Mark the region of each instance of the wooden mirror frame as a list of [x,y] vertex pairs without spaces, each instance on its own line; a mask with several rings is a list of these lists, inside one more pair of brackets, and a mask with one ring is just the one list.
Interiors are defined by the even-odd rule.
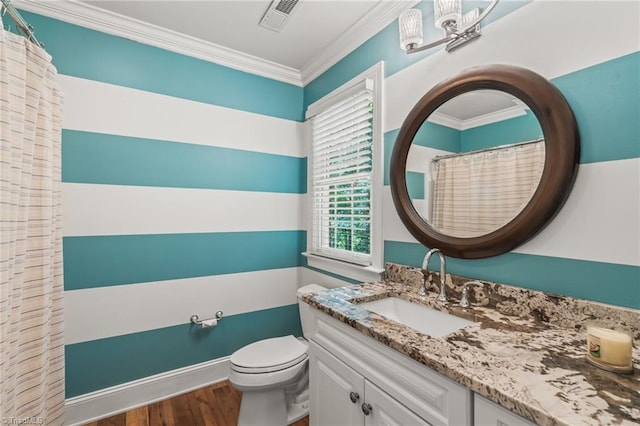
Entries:
[[[447,256],[469,259],[490,257],[511,251],[541,231],[554,217],[567,199],[577,175],[580,151],[580,140],[576,121],[571,109],[560,91],[545,78],[528,69],[507,65],[485,65],[471,68],[441,82],[422,97],[409,113],[401,127],[392,152],[390,167],[390,187],[395,207],[402,221],[412,235],[420,242],[430,248],[438,248]],[[506,92],[525,102],[537,118],[542,129],[545,142],[545,163],[538,187],[528,203],[518,215],[499,229],[481,236],[469,238],[454,237],[438,232],[417,212],[408,193],[406,177],[406,164],[409,151],[417,131],[425,121],[437,108],[454,97],[467,92],[481,89],[492,89]]]

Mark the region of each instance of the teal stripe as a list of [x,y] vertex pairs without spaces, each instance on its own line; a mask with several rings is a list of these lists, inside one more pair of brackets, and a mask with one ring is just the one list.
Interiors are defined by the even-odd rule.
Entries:
[[461,148],[459,152],[467,152],[502,145],[539,139],[543,136],[542,130],[536,117],[531,111],[527,111],[526,115],[500,121],[485,125],[479,126],[460,132],[460,142]]
[[461,133],[459,130],[427,121],[425,121],[418,130],[414,138],[413,143],[422,146],[456,153],[461,151]]
[[[459,152],[460,148],[460,131],[449,128],[445,126],[427,122],[422,126],[416,135],[416,144],[423,146],[450,152]],[[390,164],[393,148],[396,142],[397,137],[399,133],[399,129],[395,129],[384,133],[383,149],[384,151],[384,164],[383,177],[384,185],[390,185]],[[427,137],[427,134],[433,130],[433,138]]]
[[31,13],[23,12],[25,19],[34,26],[38,39],[46,45],[46,49],[52,56],[59,73],[146,91],[292,120],[303,121],[303,88],[230,68],[129,40]]
[[65,346],[65,385],[67,398],[73,397],[161,373],[227,356],[245,345],[262,339],[287,335],[301,336],[302,332],[299,317],[298,304],[225,317],[214,327],[205,329],[186,324],[69,345]]
[[302,265],[300,253],[306,248],[306,234],[302,231],[266,231],[262,232],[243,232],[180,234],[130,235],[112,236],[63,237],[65,290],[71,290],[166,280],[295,267]]
[[306,158],[302,158],[202,145],[154,140],[69,130],[64,130],[62,137],[62,178],[65,182],[195,188],[292,193],[306,193]]
[[410,199],[422,200],[425,198],[424,177],[424,173],[421,173],[408,171],[406,174],[407,188],[409,195]]
[[[399,71],[429,56],[442,50],[437,48],[418,53],[408,55],[399,47],[398,21],[396,20],[379,32],[306,86],[304,90],[304,110],[311,104],[357,75],[379,62],[384,60],[385,72],[385,77],[389,77]],[[528,0],[500,1],[496,8],[487,18],[483,25],[493,22],[527,4]],[[422,10],[424,22],[433,22],[433,1],[423,1],[414,7]],[[433,26],[425,25],[424,43],[437,40],[442,37],[442,32]],[[475,7],[485,8],[487,4],[482,1],[469,1],[464,3],[464,12]]]
[[636,52],[559,77],[552,80],[564,95],[574,112],[579,128],[581,140],[581,152],[580,163],[588,163],[635,158],[640,157],[640,52]]
[[[469,260],[447,258],[447,271],[456,275],[469,277],[567,296],[626,307],[640,309],[640,267],[636,266],[515,253],[509,253],[487,259]],[[420,267],[427,250],[422,244],[392,241],[385,241],[384,245],[385,261]],[[434,259],[429,268],[438,268]]]

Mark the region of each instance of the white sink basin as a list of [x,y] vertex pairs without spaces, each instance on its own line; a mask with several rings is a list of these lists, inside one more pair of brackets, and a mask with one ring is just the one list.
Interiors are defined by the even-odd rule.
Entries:
[[415,303],[412,303],[403,299],[395,297],[390,297],[374,301],[360,304],[358,305],[387,318],[415,329],[416,330],[435,338],[442,337],[476,323],[462,318]]

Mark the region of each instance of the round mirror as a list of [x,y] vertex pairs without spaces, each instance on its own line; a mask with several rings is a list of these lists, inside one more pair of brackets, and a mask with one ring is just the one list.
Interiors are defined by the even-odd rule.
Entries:
[[473,68],[441,83],[428,92],[411,111],[401,127],[391,158],[391,190],[396,208],[407,229],[422,243],[431,248],[438,248],[446,255],[462,258],[477,258],[493,256],[513,249],[539,232],[558,211],[566,199],[576,176],[579,153],[579,139],[576,123],[570,108],[558,90],[545,79],[529,70],[512,66],[494,65]]
[[407,187],[413,206],[426,222],[438,232],[450,236],[464,238],[476,237],[496,231],[517,216],[530,200],[538,185],[544,165],[545,151],[542,129],[536,117],[525,103],[509,93],[495,90],[476,90],[459,95],[442,104],[422,123],[413,140],[409,151],[406,168]]

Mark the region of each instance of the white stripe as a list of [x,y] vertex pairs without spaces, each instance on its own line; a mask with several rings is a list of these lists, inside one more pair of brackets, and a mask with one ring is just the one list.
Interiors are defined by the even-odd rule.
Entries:
[[549,225],[536,237],[514,251],[522,253],[628,265],[640,266],[640,158],[611,161],[580,165],[578,176],[573,189],[565,205]]
[[298,122],[154,93],[60,74],[59,79],[65,95],[63,128],[66,129],[196,144],[300,157],[305,154],[301,144],[302,124]]
[[195,314],[202,319],[213,317],[216,311],[221,310],[228,316],[298,303],[296,295],[298,273],[298,267],[280,269],[144,283],[65,291],[65,345],[86,341],[184,324],[189,324],[190,317]]
[[383,192],[383,215],[384,219],[383,230],[383,240],[388,241],[392,241],[417,243],[417,240],[411,235],[402,222],[395,208],[391,193],[390,186],[385,186]]
[[[640,158],[594,163],[580,165],[578,176],[569,198],[559,213],[541,233],[514,251],[520,253],[601,262],[640,266],[640,175]],[[385,240],[416,243],[418,241],[407,231],[394,208],[389,186],[386,186],[384,194],[385,218],[383,235]]]
[[428,169],[432,159],[437,156],[451,154],[451,152],[432,148],[414,144],[410,146],[406,167],[407,171],[421,173],[425,173]]
[[334,288],[346,286],[351,284],[350,282],[342,280],[338,278],[318,272],[314,270],[306,268],[300,268],[299,277],[300,286],[311,284],[317,284],[324,287],[329,288]]
[[111,235],[224,232],[293,230],[302,229],[300,216],[304,195],[298,194],[178,188],[63,183],[63,216],[65,236]]
[[399,128],[410,110],[424,94],[442,80],[454,75],[466,68],[479,65],[500,63],[513,64],[530,69],[550,79],[638,51],[640,36],[638,21],[640,14],[640,2],[634,1],[535,1],[520,8],[486,27],[481,37],[471,45],[453,53],[438,52],[396,73],[385,80],[386,108],[384,132]]

